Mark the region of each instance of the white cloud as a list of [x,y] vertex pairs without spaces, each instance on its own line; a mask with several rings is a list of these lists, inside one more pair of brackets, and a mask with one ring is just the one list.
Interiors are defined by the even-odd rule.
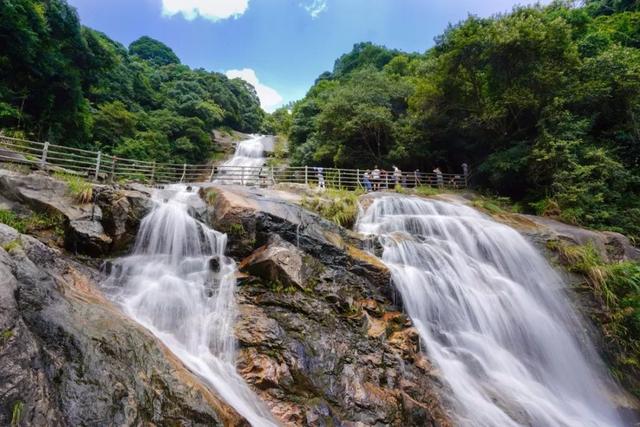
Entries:
[[327,0],[307,0],[300,5],[310,14],[313,19],[317,18],[320,14],[326,10],[328,6],[327,4]]
[[188,20],[193,20],[198,17],[200,17],[214,21],[237,17],[245,13],[248,7],[249,0],[162,0],[163,15],[170,16],[181,14]]
[[245,68],[240,70],[229,70],[225,72],[226,76],[232,79],[235,78],[239,78],[251,84],[255,89],[260,100],[261,106],[265,111],[270,112],[274,111],[278,105],[282,103],[283,99],[281,95],[274,89],[259,82],[258,78],[254,70],[249,68]]

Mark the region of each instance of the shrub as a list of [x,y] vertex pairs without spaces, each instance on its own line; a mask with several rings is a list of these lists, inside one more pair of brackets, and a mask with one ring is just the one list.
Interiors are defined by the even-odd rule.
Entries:
[[302,201],[302,206],[319,214],[323,217],[341,226],[349,228],[354,225],[358,215],[358,198],[362,191],[352,191],[332,189],[327,189],[325,193],[321,196],[317,196],[311,199],[305,198]]

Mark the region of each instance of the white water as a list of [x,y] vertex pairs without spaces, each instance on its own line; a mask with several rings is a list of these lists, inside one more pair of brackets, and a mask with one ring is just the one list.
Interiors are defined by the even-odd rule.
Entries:
[[467,206],[402,196],[385,196],[375,200],[358,221],[358,231],[379,236],[384,249],[383,260],[391,269],[393,281],[401,294],[407,311],[419,331],[424,347],[451,390],[459,424],[467,426],[619,426],[624,425],[606,394],[612,388],[564,293],[562,280],[535,249],[517,231],[493,221]]
[[220,173],[216,182],[228,184],[240,184],[245,185],[258,183],[260,172],[260,168],[265,162],[263,141],[264,136],[252,136],[250,139],[239,142],[233,157],[224,163],[219,167]]
[[[233,327],[237,313],[234,294],[236,285],[234,261],[224,256],[227,236],[209,228],[189,215],[189,198],[198,198],[196,190],[188,192],[184,186],[172,186],[165,190],[156,190],[154,196],[155,208],[143,219],[132,255],[117,262],[106,284],[126,313],[157,336],[189,369],[203,379],[231,406],[254,426],[277,426],[268,411],[235,371],[235,342]],[[212,258],[219,261],[219,269],[213,272],[209,265]]]

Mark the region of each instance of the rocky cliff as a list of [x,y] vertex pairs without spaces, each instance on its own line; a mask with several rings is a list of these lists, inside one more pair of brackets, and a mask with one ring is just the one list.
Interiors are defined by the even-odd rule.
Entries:
[[[451,426],[447,389],[421,349],[418,335],[404,311],[391,283],[388,269],[367,251],[377,251],[375,244],[301,207],[302,197],[291,191],[260,190],[229,186],[211,186],[201,189],[203,203],[193,208],[193,215],[229,236],[228,254],[238,262],[238,302],[240,314],[234,329],[238,342],[238,371],[283,425],[308,426],[336,425],[351,426]],[[64,182],[39,173],[26,175],[0,170],[0,207],[25,218],[35,212],[45,212],[61,219],[59,237],[39,230],[27,235],[0,223],[0,425],[246,425],[246,421],[178,361],[153,335],[132,321],[102,294],[100,265],[109,266],[109,258],[128,251],[142,217],[153,207],[145,187],[94,186],[93,203],[78,204]],[[571,234],[559,225],[538,223],[536,218],[500,217],[541,242]],[[617,235],[597,234],[602,252],[610,257],[634,257],[635,249]]]

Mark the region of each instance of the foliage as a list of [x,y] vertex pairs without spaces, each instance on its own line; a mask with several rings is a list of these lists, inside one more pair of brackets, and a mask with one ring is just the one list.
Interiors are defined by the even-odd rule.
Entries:
[[76,175],[61,173],[56,173],[55,176],[66,183],[68,188],[68,192],[76,202],[82,204],[91,202],[93,198],[93,187],[92,183],[81,177]]
[[170,160],[174,163],[207,161],[212,147],[211,130],[224,125],[243,132],[257,132],[262,128],[265,115],[261,109],[255,88],[240,79],[229,80],[224,74],[185,67],[169,47],[146,36],[133,42],[128,49],[99,32],[81,26],[76,11],[63,0],[12,0],[0,2],[0,96],[0,129],[34,140],[48,140],[53,143],[100,150],[110,154],[131,154],[142,160]]
[[14,229],[22,234],[26,233],[26,222],[16,214],[13,212],[8,210],[0,209],[0,223],[4,224]]
[[[623,372],[633,371],[640,372],[640,311],[640,263],[632,261],[609,263],[604,262],[598,252],[592,244],[580,246],[557,242],[552,245],[552,249],[557,250],[569,270],[584,275],[589,289],[596,299],[602,302],[606,311],[606,315],[595,318],[600,324],[606,339],[613,349],[611,357],[614,368],[614,372],[624,383],[627,379]],[[640,395],[640,389],[631,389],[636,395]]]
[[484,195],[479,197],[473,201],[473,206],[480,209],[485,211],[492,215],[501,214],[507,212],[516,213],[520,211],[520,206],[517,204],[515,204],[507,197],[490,196]]
[[327,189],[325,193],[312,198],[304,198],[302,201],[302,206],[319,214],[323,217],[343,227],[350,228],[354,225],[358,215],[359,209],[358,196],[363,193],[356,191],[352,191],[333,189]]
[[337,61],[332,72],[323,73],[304,98],[293,105],[289,131],[291,159],[294,164],[371,169],[375,164],[388,170],[393,163],[404,170],[433,170],[436,166],[445,172],[460,173],[462,162],[472,165],[472,182],[482,188],[512,198],[533,211],[547,212],[569,222],[622,232],[640,238],[640,224],[635,220],[640,214],[640,12],[638,2],[623,0],[593,0],[578,8],[571,2],[554,2],[547,6],[516,7],[511,13],[483,19],[472,16],[459,24],[450,26],[436,41],[436,46],[421,55],[404,53],[369,44],[359,44]]
[[21,216],[11,211],[0,209],[0,223],[7,225],[22,234],[27,234],[47,230],[52,230],[57,235],[62,235],[63,231],[62,229],[63,219],[59,214],[55,214],[35,212],[25,216]]
[[413,191],[416,195],[420,196],[425,197],[433,196],[438,194],[442,191],[440,189],[426,185],[421,185],[414,188]]
[[180,61],[171,48],[160,42],[147,36],[144,36],[129,44],[129,53],[159,66],[173,64],[179,64]]

